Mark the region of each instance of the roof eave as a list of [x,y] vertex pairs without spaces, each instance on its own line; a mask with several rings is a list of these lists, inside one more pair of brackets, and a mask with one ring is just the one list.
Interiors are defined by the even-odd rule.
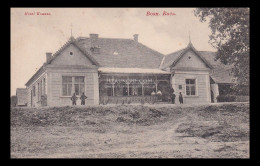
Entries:
[[66,48],[71,44],[72,44],[78,48],[86,57],[90,59],[91,62],[95,65],[100,66],[100,64],[95,60],[91,54],[84,50],[77,44],[77,40],[72,37],[71,37],[69,41],[68,41],[54,54],[52,59],[48,62],[50,63]]
[[213,66],[201,55],[200,54],[193,46],[192,44],[189,44],[181,53],[178,57],[169,67],[171,67],[171,68],[175,66],[186,52],[190,50],[194,51],[196,55],[200,58],[201,58],[201,59],[207,66],[208,67],[211,69],[213,69]]
[[25,86],[28,87],[29,85],[34,79],[38,74],[39,76],[39,73],[45,70],[45,68],[46,64],[45,64],[40,67],[42,68],[39,68],[37,72],[26,82]]

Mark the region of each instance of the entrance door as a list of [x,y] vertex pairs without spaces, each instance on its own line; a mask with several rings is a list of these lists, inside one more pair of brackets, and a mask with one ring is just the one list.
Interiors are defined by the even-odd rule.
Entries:
[[168,81],[160,81],[157,86],[158,87],[158,91],[161,91],[162,94],[161,99],[162,102],[170,102],[170,96],[173,92],[170,84]]

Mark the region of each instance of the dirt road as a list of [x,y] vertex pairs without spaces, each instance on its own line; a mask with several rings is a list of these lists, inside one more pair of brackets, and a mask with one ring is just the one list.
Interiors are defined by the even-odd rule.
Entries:
[[[240,123],[243,120],[232,121],[238,117],[232,117],[232,119],[220,112],[215,112],[216,116],[215,121],[210,121],[204,117],[203,122],[200,115],[203,111],[197,112],[193,111],[189,111],[189,107],[181,112],[176,109],[170,113],[163,114],[168,111],[164,106],[162,110],[155,108],[159,112],[146,110],[141,115],[137,114],[138,110],[124,106],[119,109],[131,109],[133,114],[117,112],[110,108],[111,113],[99,117],[93,113],[87,117],[83,117],[84,111],[77,110],[75,115],[72,115],[73,119],[68,125],[60,124],[42,126],[40,125],[18,125],[18,121],[14,121],[17,125],[11,125],[11,157],[14,158],[249,158],[249,139],[242,139],[230,141],[223,141],[214,139],[218,136],[221,136],[221,133],[210,136],[204,138],[192,135],[190,132],[179,132],[177,131],[184,128],[182,126],[193,121],[203,126],[201,127],[209,126],[213,127],[220,124],[224,118],[231,119],[225,123],[241,124],[241,128],[245,128],[249,131],[249,123]],[[154,120],[151,122],[143,121],[139,123],[141,118],[147,116]],[[34,114],[32,113],[24,112],[23,116]],[[243,115],[247,115],[246,111]]]

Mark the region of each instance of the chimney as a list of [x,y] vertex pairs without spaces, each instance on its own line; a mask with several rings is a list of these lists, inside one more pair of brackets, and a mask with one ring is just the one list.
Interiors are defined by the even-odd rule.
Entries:
[[133,37],[134,37],[134,41],[138,42],[138,34],[134,34]]
[[97,54],[100,52],[100,47],[98,45],[98,40],[97,42],[99,35],[97,34],[89,34],[90,38],[90,49],[92,53]]
[[92,39],[97,39],[99,35],[97,34],[89,34],[91,40]]
[[50,61],[52,57],[52,53],[47,52],[46,55],[46,63],[50,63],[48,62]]

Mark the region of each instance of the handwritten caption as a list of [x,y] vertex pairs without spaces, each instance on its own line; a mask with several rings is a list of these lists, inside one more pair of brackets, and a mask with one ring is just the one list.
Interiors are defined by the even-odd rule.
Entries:
[[155,12],[147,11],[146,14],[146,16],[174,16],[177,15],[173,12],[170,12],[164,11],[160,13],[159,12]]
[[29,16],[33,16],[37,15],[40,16],[47,16],[52,14],[48,12],[37,12],[33,11],[35,12],[25,12],[24,15]]

